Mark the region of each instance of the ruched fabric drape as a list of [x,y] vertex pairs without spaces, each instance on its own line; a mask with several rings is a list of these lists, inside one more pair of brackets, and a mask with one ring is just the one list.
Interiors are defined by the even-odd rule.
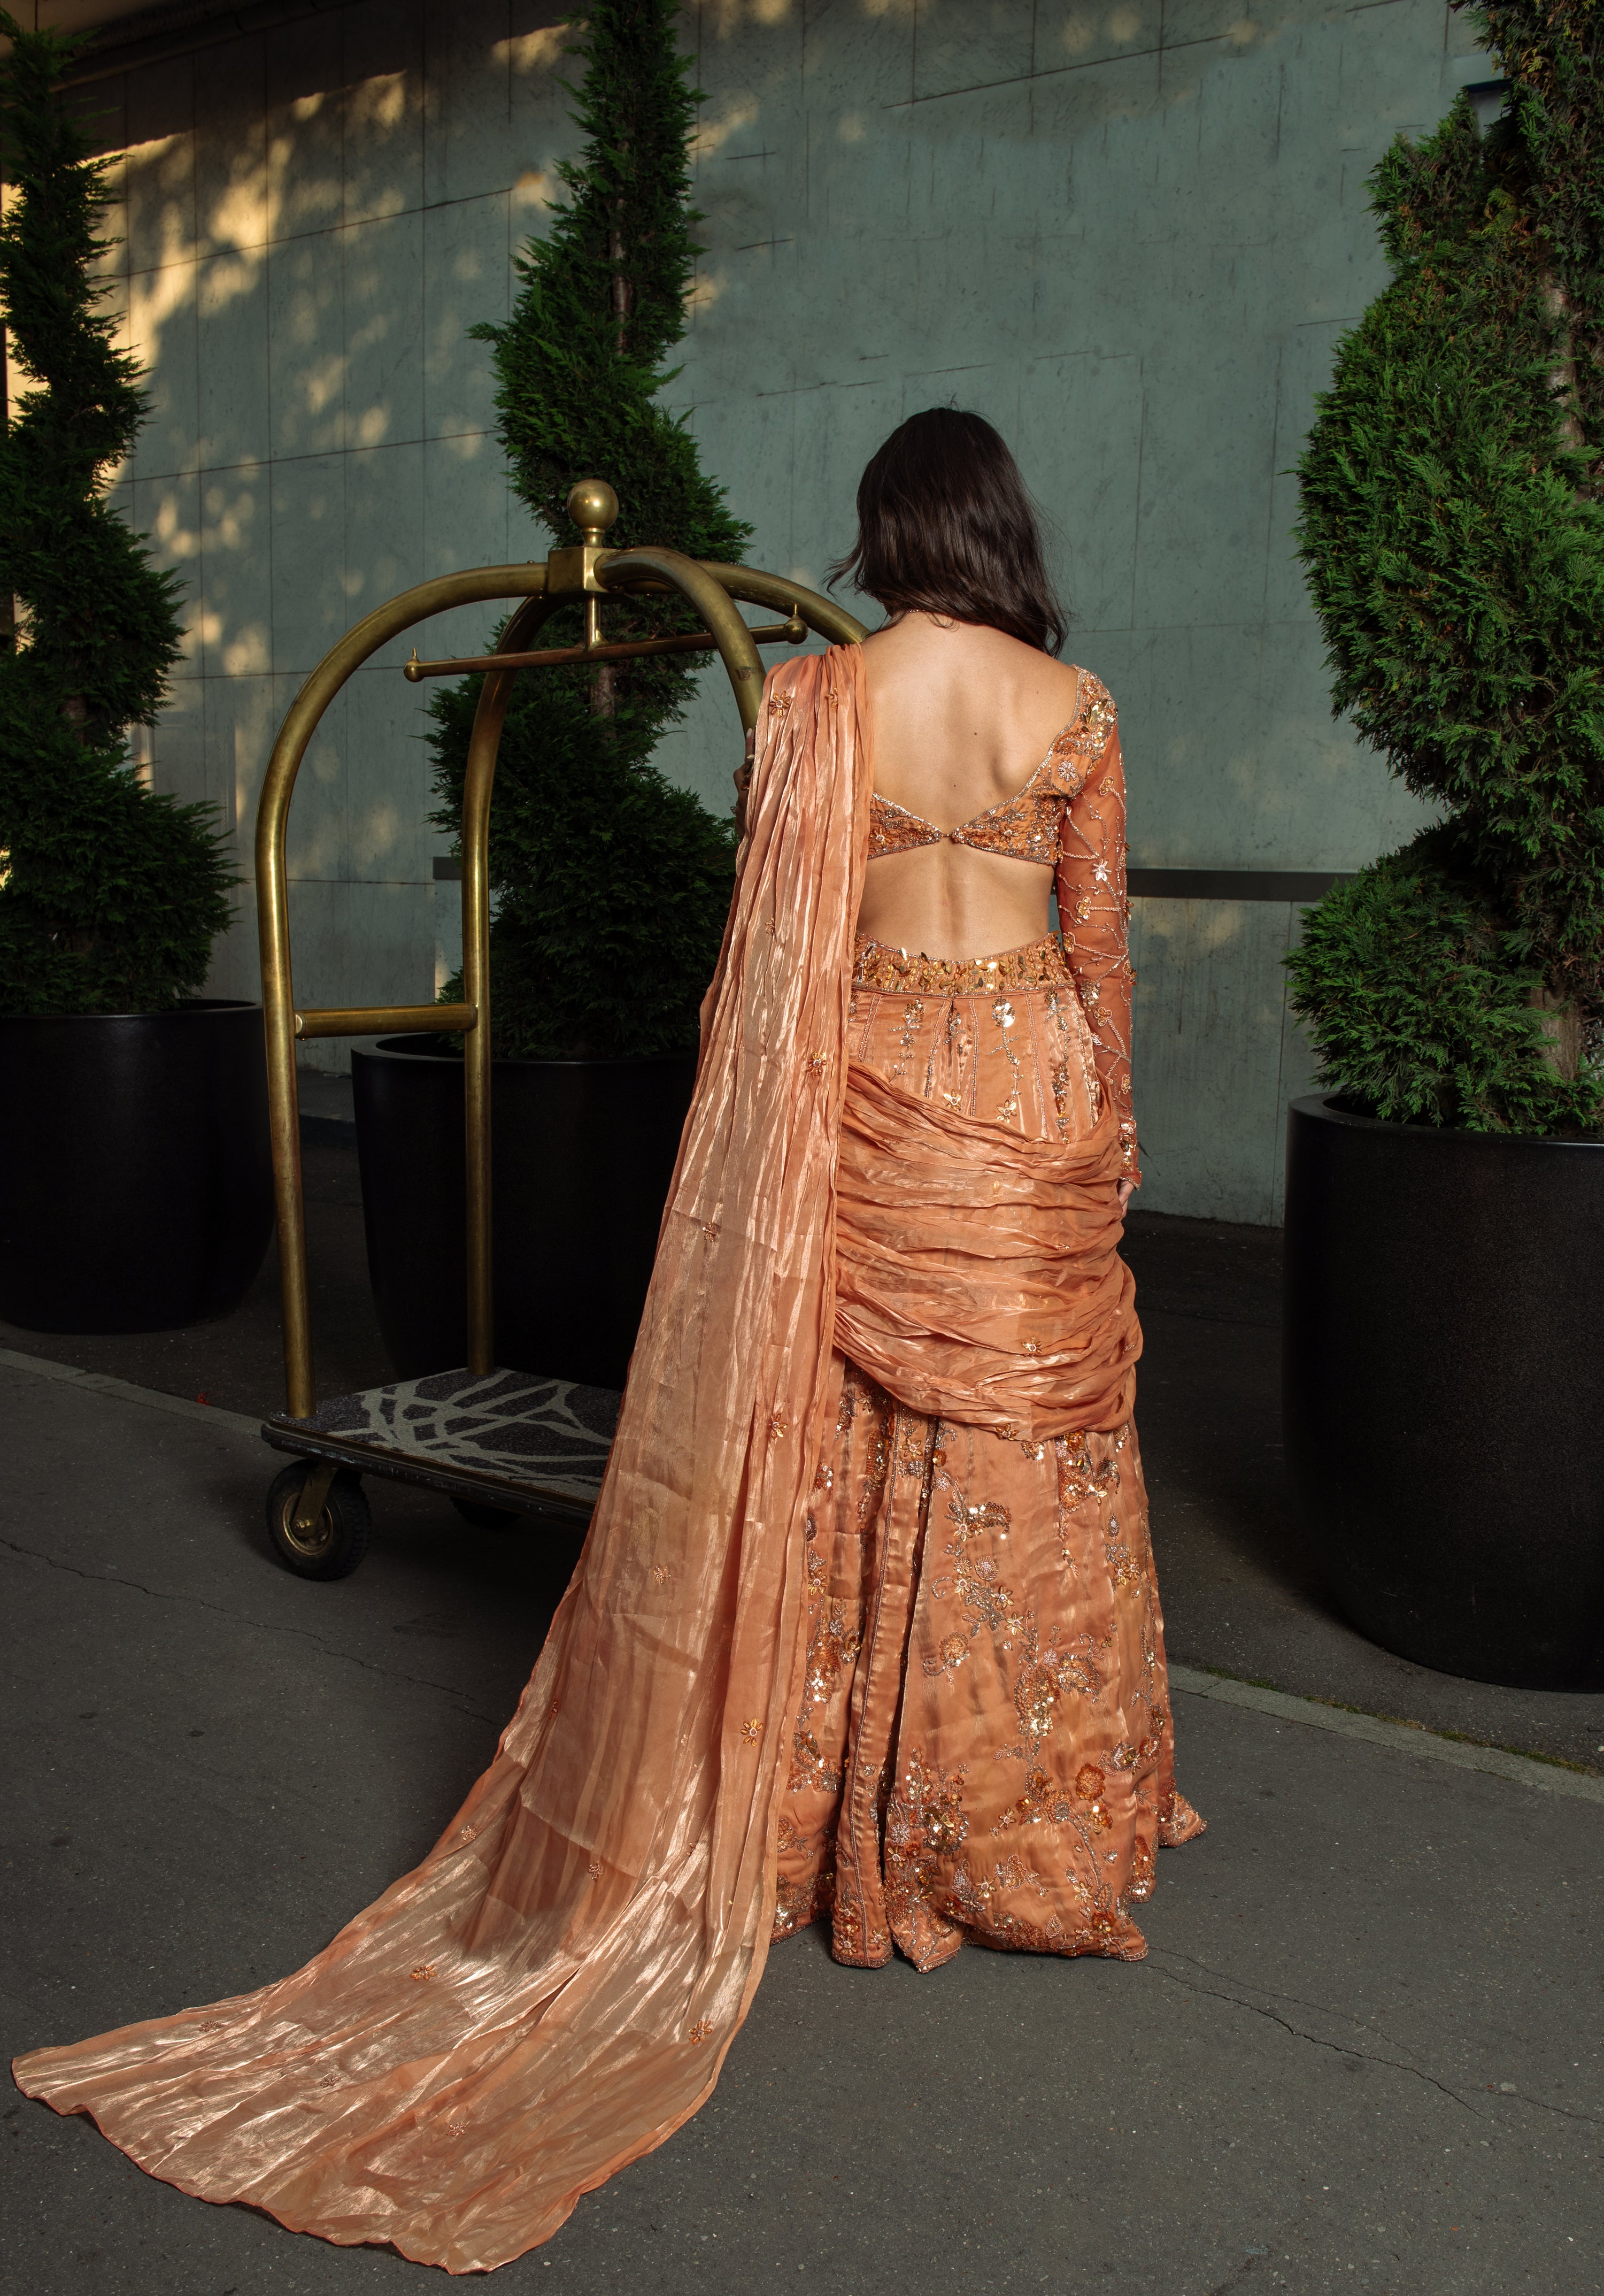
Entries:
[[856,1227],[846,1250],[841,1344],[917,1407],[1056,1432],[1123,1418],[1137,1342],[1127,1279],[1112,1256],[1117,1137],[1111,1121],[1076,1152],[1015,1142],[988,1178],[953,1122],[846,1061],[852,938],[863,866],[868,788],[859,656],[846,648],[781,665],[768,680],[741,884],[705,1024],[703,1055],[617,1438],[583,1557],[499,1752],[430,1856],[296,1974],[256,1992],[18,2060],[19,2085],[63,2112],[84,2112],[150,2173],[211,2201],[243,2201],[335,2243],[381,2243],[457,2274],[497,2267],[552,2234],[584,2193],[667,2137],[707,2097],[760,1977],[775,1910],[775,1839],[806,1654],[805,1544],[808,1496],[826,1437],[836,1315],[838,1177]]
[[872,1067],[850,1063],[838,1162],[837,1345],[908,1408],[1036,1441],[1074,1431],[1116,1428],[1131,1415],[1140,1343],[1131,1271],[1118,1256],[1120,1141],[1117,1112],[1109,1100],[1090,1138],[1053,1145],[906,1093]]

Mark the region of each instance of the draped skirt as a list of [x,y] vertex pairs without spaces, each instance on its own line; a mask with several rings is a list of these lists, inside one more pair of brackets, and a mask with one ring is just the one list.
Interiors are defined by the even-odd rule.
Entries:
[[[946,1962],[967,1939],[995,1947],[1139,1958],[1146,1949],[1129,1908],[1152,1893],[1156,1847],[1191,1838],[1202,1823],[1175,1790],[1163,1632],[1134,1424],[1031,1440],[909,1409],[838,1349],[834,1360],[834,1410],[807,1521],[807,1663],[778,1832],[777,1937],[828,1918],[838,1960],[874,1966],[898,1948],[924,1971]],[[989,959],[955,964],[857,942],[847,1050],[903,1090],[1032,1139],[1068,1144],[1089,1134],[1101,1111],[1089,1029],[1059,942],[1055,938]]]

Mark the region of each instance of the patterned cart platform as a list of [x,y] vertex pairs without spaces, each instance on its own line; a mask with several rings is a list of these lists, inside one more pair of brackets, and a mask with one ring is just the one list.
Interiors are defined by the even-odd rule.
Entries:
[[440,1489],[454,1496],[583,1521],[588,1519],[599,1490],[622,1397],[616,1391],[506,1370],[479,1375],[458,1369],[334,1398],[305,1421],[275,1416],[262,1426],[265,1440],[278,1449]]

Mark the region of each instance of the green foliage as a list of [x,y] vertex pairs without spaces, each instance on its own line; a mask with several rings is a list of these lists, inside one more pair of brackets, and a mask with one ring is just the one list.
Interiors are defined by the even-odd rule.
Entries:
[[1570,369],[1566,380],[1589,460],[1589,483],[1596,491],[1604,445],[1604,41],[1592,0],[1486,0],[1476,12],[1479,29],[1518,76],[1510,105],[1518,131],[1504,161],[1518,179],[1520,205],[1543,243],[1567,318]]
[[[1604,149],[1577,94],[1592,86],[1604,49],[1604,13],[1578,0],[1490,7],[1477,12],[1516,82],[1508,118],[1485,142],[1463,94],[1436,133],[1416,146],[1400,136],[1374,173],[1372,199],[1395,277],[1345,341],[1302,462],[1301,551],[1328,643],[1334,701],[1413,791],[1437,803],[1453,824],[1450,844],[1419,843],[1329,898],[1292,964],[1296,1008],[1312,1023],[1327,1078],[1392,1113],[1470,1126],[1539,1131],[1593,1121],[1604,1105],[1604,1078],[1594,1062],[1562,1089],[1536,1090],[1529,1061],[1548,1039],[1510,1019],[1523,997],[1567,1006],[1592,1033],[1604,1010],[1604,511],[1596,496],[1592,364],[1585,394],[1575,387],[1578,358],[1604,295],[1596,226],[1604,196]],[[1437,980],[1453,1016],[1431,1026],[1417,985]],[[1422,955],[1433,917],[1443,938],[1441,968]],[[1540,92],[1564,82],[1569,110]]]
[[[547,673],[524,708],[508,713],[493,808],[492,873],[502,899],[491,932],[493,1034],[498,1054],[536,1059],[669,1054],[695,1046],[697,1005],[714,972],[732,891],[734,847],[732,828],[622,746],[594,745],[589,693]],[[461,772],[481,680],[471,677],[438,697],[434,709],[442,787],[460,801]]]
[[0,630],[0,1009],[46,1014],[168,1007],[205,980],[213,937],[228,922],[230,876],[207,809],[150,793],[127,760],[126,727],[154,719],[180,648],[176,578],[151,566],[143,543],[107,507],[102,488],[136,436],[146,407],[134,360],[118,350],[90,267],[109,244],[96,235],[107,199],[102,170],[55,84],[73,52],[71,41],[27,30],[0,12],[12,53],[0,67],[0,163],[17,196],[0,233],[0,303],[13,353],[32,380],[0,442],[0,591],[20,612]]
[[1436,827],[1336,889],[1311,914],[1291,964],[1299,1008],[1320,1013],[1324,1083],[1339,1087],[1384,1119],[1460,1125],[1477,1129],[1544,1133],[1589,1121],[1597,1098],[1590,1082],[1562,1079],[1551,1063],[1542,1015],[1532,1001],[1539,977],[1514,960],[1477,878],[1456,865],[1452,831]]
[[[516,489],[556,538],[577,540],[563,504],[580,477],[609,479],[622,505],[610,545],[665,544],[696,558],[739,562],[751,530],[729,512],[722,490],[701,472],[690,432],[657,401],[671,373],[662,363],[681,335],[696,249],[687,152],[695,102],[676,44],[675,0],[597,0],[589,13],[576,119],[586,139],[579,160],[561,170],[567,198],[544,240],[529,242],[519,265],[522,286],[508,324],[475,330],[493,348],[502,439]],[[733,828],[666,781],[649,761],[660,734],[683,713],[697,676],[683,656],[610,666],[528,672],[507,715],[491,821],[493,1040],[498,1054],[534,1057],[643,1055],[692,1047],[698,1004],[716,964],[733,880]],[[454,832],[478,679],[471,679],[433,702],[438,824]],[[696,627],[696,617],[675,597],[604,606],[604,635],[624,640]],[[547,623],[541,644],[577,643],[583,636],[577,607]]]

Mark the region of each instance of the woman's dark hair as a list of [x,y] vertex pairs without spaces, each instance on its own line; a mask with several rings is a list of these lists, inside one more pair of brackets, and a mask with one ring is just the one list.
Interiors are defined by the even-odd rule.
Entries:
[[858,537],[851,552],[829,570],[831,587],[850,574],[855,586],[892,613],[912,610],[995,628],[1051,653],[1057,654],[1066,636],[1066,615],[1045,568],[1035,511],[1012,455],[996,430],[978,414],[952,408],[932,408],[910,417],[885,441],[866,466],[857,489]]

